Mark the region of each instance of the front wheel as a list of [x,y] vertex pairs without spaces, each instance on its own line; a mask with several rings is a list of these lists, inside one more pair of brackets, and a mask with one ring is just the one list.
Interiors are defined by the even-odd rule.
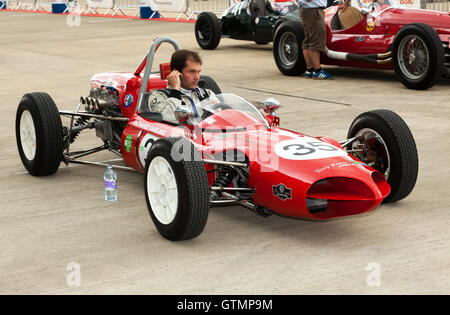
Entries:
[[22,98],[19,104],[16,115],[16,139],[20,157],[24,166],[30,174],[37,176],[42,176],[54,174],[58,170],[63,154],[63,129],[59,112],[52,98],[46,93],[36,93],[25,94]]
[[202,12],[198,17],[195,26],[195,34],[197,42],[202,49],[211,50],[215,49],[218,45],[220,41],[221,37],[221,28],[220,23],[217,17],[214,13],[208,12]]
[[348,138],[358,137],[357,141],[353,142],[352,147],[353,155],[362,161],[380,172],[386,177],[387,181],[391,188],[391,192],[384,200],[385,203],[398,201],[406,197],[411,192],[415,185],[418,173],[418,157],[416,145],[412,134],[407,125],[401,117],[392,111],[386,110],[373,110],[359,115],[352,123],[348,133]]
[[275,33],[273,47],[274,59],[279,70],[285,75],[302,75],[306,70],[306,65],[303,54],[302,45],[304,38],[304,33],[303,26],[301,23],[293,21],[286,21],[279,26]]
[[445,56],[445,52],[441,41],[435,30],[427,24],[417,23],[410,24],[402,28],[395,37],[393,45],[393,64],[394,70],[398,78],[407,88],[419,90],[424,90],[429,88],[436,84],[442,75],[443,71]]
[[156,141],[149,152],[146,162],[144,181],[146,200],[150,215],[159,233],[166,238],[173,241],[187,240],[198,236],[203,230],[206,224],[209,210],[210,193],[206,171],[199,153],[191,142],[184,138],[165,138]]

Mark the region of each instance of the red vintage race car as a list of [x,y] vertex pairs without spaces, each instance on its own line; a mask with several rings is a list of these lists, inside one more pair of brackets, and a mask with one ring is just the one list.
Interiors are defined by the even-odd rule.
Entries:
[[[378,2],[376,0],[360,10],[350,6],[345,12],[340,11],[338,6],[332,6],[325,10],[325,20],[327,27],[327,51],[321,55],[321,63],[327,65],[385,69],[394,69],[396,76],[407,88],[416,89],[427,89],[437,83],[442,76],[450,77],[450,13],[413,9],[401,8],[396,0],[386,0]],[[299,75],[307,71],[301,48],[304,37],[302,22],[298,21],[288,20],[277,26],[274,38],[274,58],[278,68],[284,75]]]
[[[280,104],[274,99],[267,99],[263,106],[264,112],[242,98],[231,93],[222,93],[214,80],[206,76],[202,78],[206,88],[212,89],[216,95],[201,102],[197,107],[204,113],[191,124],[185,123],[191,112],[184,107],[175,109],[176,121],[164,121],[160,113],[149,111],[148,96],[156,89],[166,88],[167,64],[162,64],[158,72],[151,73],[154,53],[161,43],[168,42],[178,49],[177,43],[168,38],[158,38],[153,44],[147,56],[135,72],[127,73],[111,72],[92,76],[90,96],[81,98],[76,110],[60,112],[51,97],[45,93],[28,93],[23,96],[18,107],[16,119],[16,135],[18,148],[23,165],[34,176],[50,175],[57,171],[61,163],[104,164],[79,160],[84,156],[103,150],[108,150],[121,156],[130,169],[144,174],[145,196],[150,215],[159,232],[169,240],[183,240],[196,237],[203,231],[211,206],[241,205],[263,216],[274,214],[289,217],[321,221],[374,211],[382,202],[394,202],[406,197],[415,185],[418,169],[418,158],[413,136],[404,121],[396,114],[387,110],[375,110],[361,114],[352,123],[346,140],[340,142],[324,137],[314,137],[280,128],[280,118],[274,113]],[[74,152],[69,149],[80,131],[93,128],[104,143],[100,147]],[[61,115],[72,118],[68,126],[62,127]]]

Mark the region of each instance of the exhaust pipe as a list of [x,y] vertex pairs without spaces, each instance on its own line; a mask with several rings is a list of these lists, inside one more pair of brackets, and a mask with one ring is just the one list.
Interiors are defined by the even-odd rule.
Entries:
[[353,54],[345,52],[339,52],[331,50],[330,51],[327,47],[325,53],[330,59],[345,60],[362,61],[377,64],[384,64],[388,63],[392,61],[392,52],[383,53],[375,54],[369,54],[365,55],[359,54]]

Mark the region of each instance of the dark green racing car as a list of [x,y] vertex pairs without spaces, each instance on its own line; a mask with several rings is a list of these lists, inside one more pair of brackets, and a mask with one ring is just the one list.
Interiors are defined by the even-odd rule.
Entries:
[[210,50],[216,48],[220,41],[221,37],[242,40],[253,41],[259,44],[266,44],[273,41],[273,35],[276,29],[283,21],[290,20],[299,21],[299,8],[297,4],[291,2],[280,10],[273,9],[268,0],[243,0],[232,5],[224,12],[220,19],[213,12],[203,12],[198,17],[195,26],[195,34],[197,42],[201,48]]

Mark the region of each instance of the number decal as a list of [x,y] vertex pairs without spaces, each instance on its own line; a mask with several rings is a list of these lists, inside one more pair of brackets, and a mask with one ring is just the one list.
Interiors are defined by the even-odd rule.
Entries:
[[[285,147],[284,145],[283,150],[292,152],[293,156],[294,155],[300,156],[310,154],[315,152],[316,150],[312,148],[310,148],[300,144],[291,144],[286,146]],[[290,151],[291,147],[295,147],[295,149]]]
[[151,147],[152,147],[155,141],[159,139],[160,138],[156,136],[151,134],[146,133],[142,138],[139,145],[138,152],[139,161],[140,161],[142,167],[145,168],[145,160]]
[[295,160],[307,160],[325,158],[335,157],[340,156],[347,156],[347,153],[343,150],[336,147],[328,143],[320,141],[314,138],[308,137],[300,137],[296,139],[286,140],[279,143],[275,146],[275,150],[276,154],[282,158],[286,159]]

